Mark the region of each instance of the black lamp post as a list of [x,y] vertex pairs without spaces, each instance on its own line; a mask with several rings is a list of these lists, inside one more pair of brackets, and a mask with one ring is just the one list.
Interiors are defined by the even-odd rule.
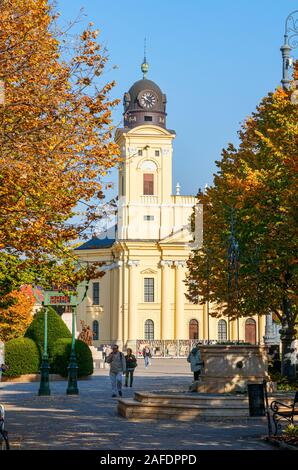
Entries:
[[76,315],[76,306],[72,306],[72,344],[71,349],[70,362],[68,368],[68,383],[67,392],[66,390],[67,395],[78,395],[79,393],[78,387],[77,384],[77,375],[78,367],[76,358],[75,347],[75,337]]
[[290,55],[291,50],[298,47],[298,10],[295,10],[287,16],[285,23],[285,27],[284,42],[280,49],[281,50],[283,63],[282,78],[281,82],[284,88],[286,89],[291,81],[289,78],[289,69],[292,65],[292,59]]
[[46,396],[51,395],[50,387],[49,382],[49,375],[50,367],[48,359],[47,346],[47,320],[48,312],[47,307],[43,307],[44,311],[44,345],[41,365],[40,370],[40,387],[38,393],[38,395],[42,396]]
[[[239,246],[235,236],[234,217],[233,210],[231,213],[231,232],[227,256],[228,260],[228,303],[230,303],[231,297],[236,300],[236,306],[238,306],[238,287],[239,265]],[[240,333],[239,332],[239,319],[237,316],[237,339],[239,344]],[[230,321],[229,324],[229,340],[230,338]]]

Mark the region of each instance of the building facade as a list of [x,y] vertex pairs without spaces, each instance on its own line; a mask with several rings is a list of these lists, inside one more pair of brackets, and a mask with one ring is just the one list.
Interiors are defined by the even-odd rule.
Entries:
[[[147,68],[146,62],[141,66],[145,77],[135,83],[124,96],[124,127],[116,130],[115,139],[121,150],[122,162],[119,168],[118,203],[117,223],[114,236],[100,235],[80,246],[75,252],[81,261],[104,261],[105,276],[91,283],[86,300],[80,306],[78,312],[78,325],[81,320],[93,327],[95,346],[116,341],[122,347],[132,347],[135,351],[137,342],[187,340],[237,340],[237,323],[213,318],[207,315],[207,306],[190,304],[185,296],[186,288],[184,281],[186,273],[186,263],[194,243],[190,227],[190,218],[195,205],[197,212],[196,244],[202,242],[202,213],[193,195],[180,195],[180,185],[176,184],[176,192],[172,194],[172,172],[174,131],[166,127],[166,97],[157,84],[146,78]],[[239,339],[254,342],[261,342],[264,334],[264,321],[255,318],[239,320]]]

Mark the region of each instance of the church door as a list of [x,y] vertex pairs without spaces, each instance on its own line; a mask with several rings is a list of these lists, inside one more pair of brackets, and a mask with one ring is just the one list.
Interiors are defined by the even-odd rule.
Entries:
[[256,321],[250,318],[246,320],[245,325],[245,342],[253,344],[256,344]]

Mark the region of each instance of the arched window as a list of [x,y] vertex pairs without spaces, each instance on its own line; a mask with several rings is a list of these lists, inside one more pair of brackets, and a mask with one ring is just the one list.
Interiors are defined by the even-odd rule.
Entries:
[[93,338],[94,340],[98,340],[99,338],[99,324],[97,320],[94,320],[92,324]]
[[245,323],[245,342],[253,344],[256,344],[256,323],[254,319],[250,318],[248,318]]
[[191,319],[189,323],[189,339],[199,339],[199,324],[197,320],[195,319]]
[[227,323],[226,321],[221,319],[218,323],[218,340],[221,341],[227,341]]
[[148,340],[154,340],[154,322],[150,319],[149,319],[145,321],[145,339]]

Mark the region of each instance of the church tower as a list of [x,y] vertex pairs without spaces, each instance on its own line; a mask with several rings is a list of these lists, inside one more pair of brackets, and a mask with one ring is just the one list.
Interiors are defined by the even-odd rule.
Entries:
[[116,130],[116,141],[120,148],[123,161],[119,169],[119,206],[117,230],[117,239],[137,239],[160,240],[175,231],[177,224],[173,210],[168,208],[172,203],[172,156],[173,150],[172,146],[175,132],[166,128],[166,96],[155,82],[147,79],[148,65],[145,59],[142,65],[143,79],[139,80],[132,85],[128,92],[124,94],[124,128]]
[[[142,66],[143,78],[135,82],[124,95],[123,127],[116,130],[115,139],[121,151],[122,160],[119,166],[118,209],[115,237],[108,238],[106,233],[101,234],[78,247],[76,253],[80,260],[86,262],[103,262],[104,277],[92,281],[87,297],[78,309],[78,318],[91,326],[95,335],[94,346],[116,342],[122,348],[131,347],[134,352],[142,351],[143,346],[150,343],[155,352],[155,356],[186,356],[192,343],[198,339],[237,339],[235,322],[228,322],[223,318],[219,320],[208,315],[208,310],[205,305],[189,303],[185,295],[187,290],[184,280],[187,274],[187,263],[193,244],[193,235],[190,229],[190,221],[194,205],[196,209],[196,243],[202,243],[202,210],[193,195],[180,195],[180,185],[176,184],[176,192],[172,194],[172,168],[174,131],[167,128],[166,96],[155,82],[147,78],[148,64],[145,58]],[[256,337],[261,338],[263,327],[254,320]],[[240,322],[241,340],[245,339],[245,319]]]

